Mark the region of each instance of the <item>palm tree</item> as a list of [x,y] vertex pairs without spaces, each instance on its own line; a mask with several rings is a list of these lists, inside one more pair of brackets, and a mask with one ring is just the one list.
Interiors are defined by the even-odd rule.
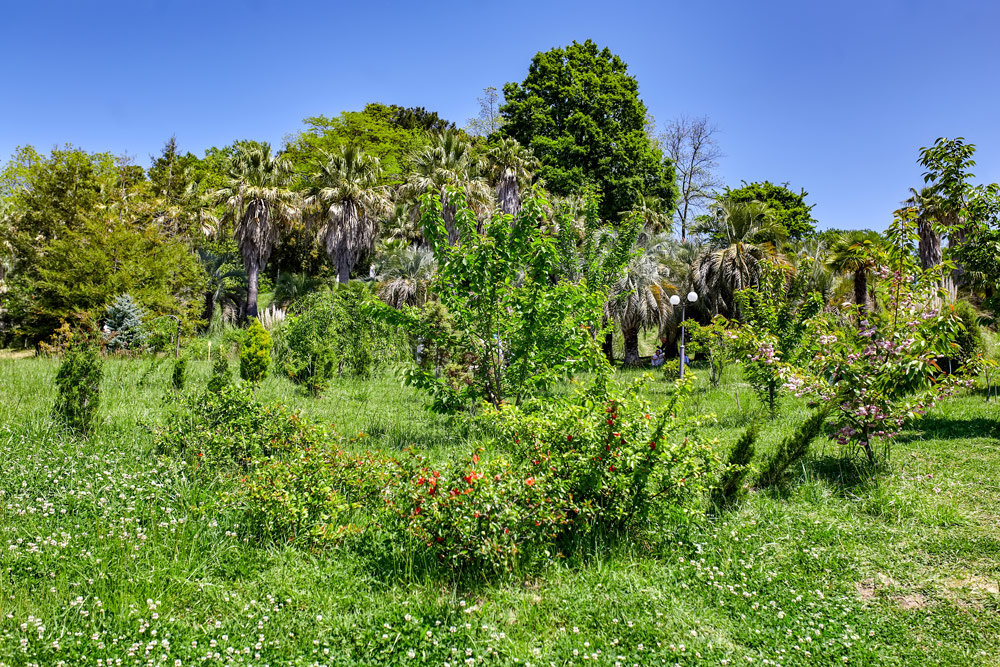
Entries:
[[392,206],[385,191],[377,185],[381,172],[379,160],[364,153],[354,146],[344,146],[337,155],[324,154],[325,161],[312,176],[307,205],[320,211],[325,221],[322,232],[325,249],[337,273],[339,283],[347,283],[351,272],[361,257],[372,249],[376,236],[378,216],[387,213]]
[[635,365],[639,364],[638,337],[640,330],[654,327],[661,328],[673,312],[668,298],[675,290],[664,274],[661,264],[662,246],[658,238],[639,246],[638,251],[629,263],[624,274],[611,288],[609,298],[605,305],[605,316],[616,322],[622,330],[624,345],[624,365]]
[[635,207],[630,210],[621,213],[622,219],[627,219],[635,215],[642,219],[646,230],[653,234],[659,234],[670,230],[672,225],[672,218],[670,212],[666,211],[660,198],[653,196],[640,195]]
[[279,155],[272,155],[270,144],[239,144],[234,155],[225,186],[214,193],[215,202],[226,204],[226,218],[235,221],[235,238],[247,272],[248,284],[245,317],[256,317],[259,274],[264,269],[273,249],[280,227],[293,221],[299,214],[296,196],[289,187],[292,175],[292,165]]
[[246,271],[230,268],[235,258],[230,254],[218,254],[202,248],[198,248],[197,252],[207,278],[204,300],[203,316],[206,328],[210,326],[216,310],[219,306],[234,305],[238,303],[239,295],[232,285],[233,281],[241,282],[246,279]]
[[838,278],[828,264],[828,257],[830,250],[830,244],[821,237],[813,237],[790,242],[786,248],[786,258],[796,278],[802,286],[805,293],[815,292],[820,294],[824,302],[829,302],[833,296]]
[[540,164],[530,149],[522,145],[513,138],[503,137],[488,153],[488,163],[491,174],[496,186],[496,195],[501,211],[507,215],[515,216],[519,213],[521,205],[520,196],[521,188],[531,182],[534,172]]
[[854,300],[858,307],[859,313],[864,313],[869,307],[868,279],[871,272],[878,265],[878,254],[881,237],[873,232],[855,231],[842,234],[831,246],[827,264],[834,271],[844,274],[853,274]]
[[943,258],[942,249],[942,239],[938,226],[948,222],[946,213],[943,209],[939,198],[935,196],[929,188],[922,188],[919,192],[911,187],[911,196],[903,203],[905,207],[917,209],[917,217],[919,241],[918,250],[921,266],[925,271],[940,264]]
[[490,196],[489,187],[481,177],[482,166],[472,153],[471,145],[456,132],[450,130],[433,137],[430,144],[415,156],[413,172],[401,189],[401,194],[412,202],[430,190],[440,195],[443,219],[448,233],[449,244],[458,243],[460,234],[454,223],[456,206],[449,202],[448,187],[457,187],[464,191],[468,205],[480,215],[485,215]]
[[773,218],[767,205],[760,202],[739,203],[723,200],[717,203],[715,214],[696,225],[695,230],[708,237],[707,248],[699,257],[694,266],[694,279],[700,293],[704,294],[708,304],[715,314],[723,313],[732,314],[735,310],[735,293],[759,283],[762,261],[778,256],[773,243],[784,237],[784,228]]
[[377,264],[377,274],[379,282],[378,295],[386,304],[398,309],[407,306],[422,307],[428,298],[427,287],[436,270],[436,262],[431,249],[414,246],[404,246],[395,243],[386,246]]

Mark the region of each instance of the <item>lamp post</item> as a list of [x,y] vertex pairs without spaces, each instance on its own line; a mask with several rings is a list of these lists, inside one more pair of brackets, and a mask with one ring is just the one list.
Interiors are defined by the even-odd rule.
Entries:
[[[686,302],[682,306],[682,315],[680,341],[680,351],[679,376],[681,380],[684,377],[685,363],[686,358],[685,353],[685,334]],[[669,302],[674,306],[681,304],[681,297],[675,294],[670,297]],[[687,302],[695,303],[698,299],[697,293],[692,291],[687,294]]]

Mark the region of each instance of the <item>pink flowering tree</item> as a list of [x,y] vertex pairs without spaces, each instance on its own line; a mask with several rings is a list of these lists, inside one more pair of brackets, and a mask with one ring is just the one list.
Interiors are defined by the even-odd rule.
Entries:
[[802,338],[808,352],[799,365],[783,364],[780,369],[786,389],[799,396],[808,395],[831,406],[831,423],[835,440],[852,451],[863,451],[870,463],[875,463],[879,444],[887,457],[890,443],[908,421],[925,413],[933,404],[968,382],[968,375],[946,374],[936,361],[953,353],[960,323],[940,290],[942,267],[923,270],[915,264],[911,250],[917,237],[913,218],[904,213],[895,220],[888,233],[892,247],[877,268],[876,309],[858,314],[856,305],[845,303],[841,309],[817,316],[807,323],[808,333]]

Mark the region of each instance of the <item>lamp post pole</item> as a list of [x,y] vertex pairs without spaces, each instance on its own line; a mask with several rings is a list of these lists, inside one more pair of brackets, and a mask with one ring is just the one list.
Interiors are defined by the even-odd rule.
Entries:
[[[686,302],[682,306],[682,320],[680,326],[680,348],[679,371],[679,378],[683,380],[684,376],[686,357],[685,328],[686,312]],[[692,291],[687,294],[687,302],[695,303],[699,297],[696,292]],[[670,303],[674,306],[681,304],[681,297],[673,294],[670,298]]]

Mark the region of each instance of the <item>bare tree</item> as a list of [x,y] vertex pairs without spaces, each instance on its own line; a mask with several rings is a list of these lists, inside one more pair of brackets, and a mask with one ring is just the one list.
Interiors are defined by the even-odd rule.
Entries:
[[477,98],[480,108],[478,117],[468,119],[466,130],[469,134],[481,136],[488,136],[499,130],[503,123],[503,120],[499,113],[500,95],[496,87],[490,86],[483,89],[483,96]]
[[662,148],[674,163],[680,190],[676,215],[680,226],[681,240],[686,240],[687,229],[698,211],[702,209],[704,204],[714,196],[712,190],[723,185],[714,172],[718,165],[718,159],[723,156],[715,138],[719,131],[717,127],[710,124],[707,117],[692,118],[682,117],[670,122],[660,139]]

